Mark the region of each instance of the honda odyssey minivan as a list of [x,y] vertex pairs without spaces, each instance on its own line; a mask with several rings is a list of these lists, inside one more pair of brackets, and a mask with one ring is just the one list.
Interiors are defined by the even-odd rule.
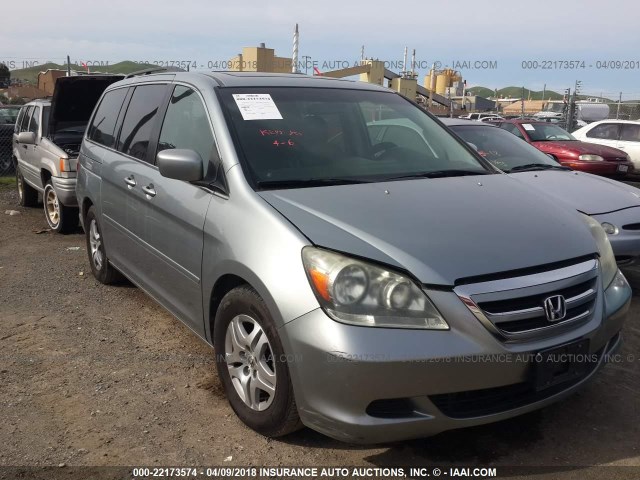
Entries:
[[[595,375],[618,345],[631,294],[628,284],[617,267],[607,236],[598,222],[570,207],[562,208],[524,184],[500,172],[418,106],[384,87],[344,80],[258,73],[164,73],[138,74],[109,86],[95,109],[81,147],[76,191],[92,274],[105,285],[125,275],[214,348],[219,377],[234,411],[245,424],[267,436],[282,436],[305,425],[334,438],[363,444],[431,435],[449,429],[492,422],[534,410],[569,395]],[[413,124],[415,135],[402,130],[378,140],[376,122],[391,119]]]

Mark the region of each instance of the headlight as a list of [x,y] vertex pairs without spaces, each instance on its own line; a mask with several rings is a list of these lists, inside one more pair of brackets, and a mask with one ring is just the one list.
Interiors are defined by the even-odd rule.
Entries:
[[578,159],[582,161],[602,161],[605,159],[604,158],[598,155],[586,154],[582,154],[584,155],[579,155]]
[[619,232],[618,228],[614,225],[610,223],[604,221],[601,225],[605,232],[609,235],[617,235]]
[[618,270],[614,254],[610,243],[604,229],[596,220],[589,216],[584,215],[585,220],[590,228],[592,234],[596,242],[600,257],[600,262],[603,279],[603,284],[606,289],[609,286],[613,280]]
[[449,326],[423,291],[417,287],[412,280],[402,275],[371,264],[332,252],[311,247],[305,247],[302,251],[303,263],[312,288],[320,304],[330,317],[337,321],[353,325],[377,327],[446,330]]

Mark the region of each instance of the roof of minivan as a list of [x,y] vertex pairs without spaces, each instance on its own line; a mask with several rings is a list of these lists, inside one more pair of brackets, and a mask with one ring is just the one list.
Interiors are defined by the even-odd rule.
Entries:
[[342,88],[391,92],[390,89],[377,85],[358,81],[318,76],[310,76],[302,74],[286,74],[255,72],[159,72],[127,78],[132,82],[150,80],[156,76],[175,75],[175,80],[187,80],[195,76],[212,78],[220,87],[300,87],[323,88]]

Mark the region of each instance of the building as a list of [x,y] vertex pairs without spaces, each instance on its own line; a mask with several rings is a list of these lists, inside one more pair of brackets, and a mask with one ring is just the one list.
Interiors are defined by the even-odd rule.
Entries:
[[290,58],[275,56],[275,50],[267,47],[262,43],[257,47],[244,47],[241,53],[229,60],[228,71],[258,72],[279,73],[291,73],[292,69],[292,59]]
[[33,86],[30,86],[10,86],[5,92],[5,96],[9,99],[20,98],[26,101],[30,101],[34,99],[43,98],[50,95],[46,92],[41,90]]
[[67,73],[66,70],[52,69],[47,70],[39,73],[37,79],[37,88],[45,92],[50,96],[53,95],[56,80],[60,77],[66,76]]
[[450,98],[464,110],[469,111],[480,112],[484,112],[495,111],[496,107],[496,102],[480,96],[474,95],[469,95],[465,96],[454,96]]
[[513,115],[520,115],[523,113],[526,115],[532,115],[543,110],[548,101],[541,100],[521,100],[515,102],[508,105],[503,108],[501,113],[508,116]]

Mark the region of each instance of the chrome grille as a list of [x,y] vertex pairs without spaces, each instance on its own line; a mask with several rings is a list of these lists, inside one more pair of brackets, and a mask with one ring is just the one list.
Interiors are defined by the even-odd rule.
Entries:
[[[505,340],[524,340],[549,334],[563,328],[571,328],[587,321],[594,315],[598,297],[598,264],[596,260],[589,260],[575,265],[537,274],[523,276],[456,287],[454,290],[476,317],[493,333]],[[556,321],[549,320],[544,307],[545,298],[561,295],[567,308],[564,317]]]

